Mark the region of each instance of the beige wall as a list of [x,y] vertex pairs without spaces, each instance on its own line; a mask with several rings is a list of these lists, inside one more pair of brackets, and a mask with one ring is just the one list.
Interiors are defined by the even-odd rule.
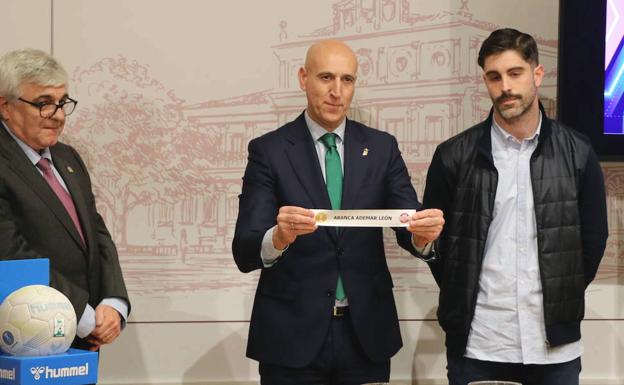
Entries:
[[[419,194],[435,144],[482,119],[490,106],[475,59],[480,42],[497,26],[512,26],[531,33],[539,39],[541,59],[548,73],[540,94],[551,112],[555,105],[558,1],[468,0],[342,0],[289,1],[197,0],[110,0],[103,2],[72,0],[4,0],[0,52],[28,46],[49,50],[67,66],[72,78],[71,95],[79,100],[78,111],[70,117],[64,139],[79,148],[91,170],[99,207],[116,240],[133,304],[132,320],[117,343],[103,350],[100,383],[116,384],[256,382],[257,364],[244,358],[249,315],[258,274],[239,274],[231,257],[230,248],[248,140],[299,115],[306,102],[294,79],[308,44],[326,36],[344,39],[357,51],[361,71],[351,116],[397,136]],[[621,164],[605,165],[609,197],[611,241],[597,280],[588,289],[587,321],[583,325],[585,348],[583,378],[587,384],[616,384],[624,381],[624,371],[617,363],[624,361],[624,250],[622,246],[624,169]],[[443,336],[435,320],[437,288],[424,264],[404,255],[389,239],[387,251],[393,276],[405,347],[392,361],[392,379],[398,383],[445,383]]]

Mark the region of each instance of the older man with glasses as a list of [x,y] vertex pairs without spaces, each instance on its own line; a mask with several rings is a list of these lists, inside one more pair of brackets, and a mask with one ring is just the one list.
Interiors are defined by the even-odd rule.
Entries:
[[79,323],[74,347],[97,350],[103,345],[113,342],[119,335],[130,310],[130,305],[115,246],[102,218],[97,212],[89,175],[85,165],[75,149],[58,141],[66,120],[78,103],[67,95],[68,74],[58,61],[44,52],[32,48],[5,53],[0,60],[0,260],[48,258],[50,262],[50,285],[65,294],[73,304]]

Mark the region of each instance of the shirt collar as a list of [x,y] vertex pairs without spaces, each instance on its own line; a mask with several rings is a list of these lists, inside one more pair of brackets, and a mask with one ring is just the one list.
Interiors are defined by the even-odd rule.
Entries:
[[[518,143],[517,139],[510,134],[501,127],[498,124],[495,119],[492,119],[492,127],[494,132],[497,136],[505,141],[512,141]],[[529,138],[524,139],[524,141],[532,142],[536,140],[539,136],[541,130],[542,118],[542,114],[540,110],[539,117],[537,127],[534,135]]]
[[[309,115],[307,109],[304,114],[305,120],[309,130],[315,142],[319,140],[322,136],[329,132],[328,131],[312,119]],[[345,131],[346,123],[346,117],[340,124],[332,133],[336,134],[338,138],[336,139],[339,141],[343,141]]]
[[11,137],[16,141],[18,145],[22,150],[31,162],[35,165],[38,163],[41,158],[47,158],[52,164],[52,158],[51,153],[49,148],[45,148],[41,153],[38,152],[29,146],[16,136],[7,126],[3,120],[2,125]]

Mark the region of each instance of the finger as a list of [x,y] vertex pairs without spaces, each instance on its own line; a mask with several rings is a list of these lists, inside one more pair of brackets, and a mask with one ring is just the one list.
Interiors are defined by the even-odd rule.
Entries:
[[298,216],[312,218],[314,217],[314,213],[312,210],[305,208],[294,206],[281,206],[278,212],[278,216]]
[[103,323],[114,323],[119,321],[120,317],[119,312],[118,314],[117,310],[110,306],[104,304],[100,304],[96,309],[96,315],[99,313]]
[[104,340],[108,334],[115,330],[120,328],[119,322],[114,320],[114,318],[110,316],[107,316],[102,324],[98,326],[92,331],[92,335],[99,340]]
[[427,209],[424,209],[417,212],[421,213],[426,216],[431,217],[443,217],[443,211],[439,209],[435,208],[431,208]]
[[437,234],[441,232],[442,230],[442,226],[431,226],[429,227],[408,227],[408,231],[412,233],[419,234]]
[[111,329],[112,327],[113,326],[107,323],[108,324],[104,324],[101,326],[99,328],[96,332],[94,329],[94,335],[99,338],[102,339],[104,335],[106,335]]
[[412,232],[417,231],[434,231],[437,229],[442,229],[443,225],[440,221],[426,220],[421,220],[413,222],[411,221],[408,227],[408,231]]
[[313,219],[311,220],[307,220],[303,222],[299,222],[295,221],[291,222],[288,223],[288,229],[293,232],[300,232],[302,231],[307,232],[315,230],[317,226],[315,221]]
[[284,234],[284,238],[288,238],[289,240],[293,240],[296,236],[312,232],[316,230],[316,224],[313,219],[312,220],[303,222],[299,222],[295,220],[280,220],[277,225],[280,233]]
[[278,214],[291,215],[298,215],[308,217],[313,217],[314,215],[313,211],[308,209],[296,206],[282,206],[279,210]]
[[103,335],[110,333],[110,331],[119,328],[119,321],[114,319],[114,318],[109,316],[106,320],[106,321],[101,327],[101,331],[99,332]]
[[294,233],[297,236],[308,234],[314,232],[319,227],[315,225],[311,226],[305,226],[297,225],[295,230]]
[[106,330],[101,328],[97,328],[99,329],[94,330],[91,335],[95,342],[101,342],[106,332]]
[[436,213],[436,215],[415,216],[420,212],[416,212],[410,219],[410,223],[421,224],[425,226],[430,225],[428,226],[435,225],[443,225],[445,221],[443,215],[440,214],[441,212]]
[[93,334],[94,342],[102,344],[103,343],[105,343],[110,333],[111,332],[107,329],[108,330],[101,330],[96,333],[94,332]]
[[101,341],[106,344],[108,344],[112,342],[120,335],[120,331],[119,330],[111,329],[106,334],[102,336]]
[[104,316],[102,308],[99,305],[95,310],[95,315],[96,327],[101,325],[104,321],[105,316]]
[[109,342],[109,334],[104,334],[106,335],[102,335],[98,340],[99,343],[102,344],[108,344]]
[[424,236],[433,236],[438,237],[442,230],[442,226],[435,226],[433,227],[407,227],[408,231],[415,235]]
[[287,213],[280,213],[277,217],[278,224],[283,223],[290,225],[293,224],[298,225],[296,224],[301,224],[310,226],[315,224],[315,220],[313,215],[311,216],[299,214]]
[[109,306],[104,304],[101,304],[96,307],[95,312],[96,310],[96,326],[102,325],[103,323],[110,322],[109,319],[111,315],[111,311],[117,311],[113,309],[113,308]]
[[426,218],[414,219],[410,219],[410,224],[414,226],[424,226],[422,227],[431,226],[442,226],[445,222],[444,218],[442,217],[424,217]]
[[412,219],[430,218],[434,218],[443,217],[443,212],[438,209],[432,208],[430,209],[425,209],[417,211],[416,212],[412,214]]
[[421,241],[432,242],[439,238],[439,233],[435,232],[436,233],[412,233],[414,237],[419,239]]
[[116,330],[109,336],[108,340],[109,342],[107,343],[111,343],[119,337],[121,333],[120,334],[120,330]]

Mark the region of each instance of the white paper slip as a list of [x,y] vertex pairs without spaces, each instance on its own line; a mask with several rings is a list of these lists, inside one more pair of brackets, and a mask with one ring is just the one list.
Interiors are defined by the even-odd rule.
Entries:
[[315,219],[318,226],[355,227],[407,227],[412,214],[417,211],[413,209],[385,209],[363,210],[336,210],[312,209],[315,215]]

